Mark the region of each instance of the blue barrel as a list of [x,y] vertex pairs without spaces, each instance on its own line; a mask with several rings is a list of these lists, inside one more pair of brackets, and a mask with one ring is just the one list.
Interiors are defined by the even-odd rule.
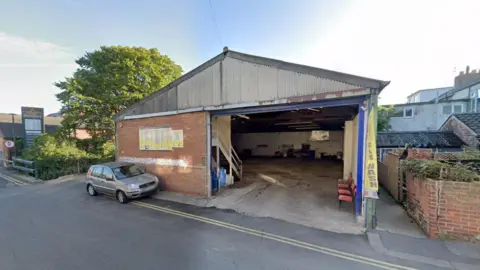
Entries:
[[226,184],[226,169],[224,168],[220,168],[220,173],[219,177],[220,187],[225,186]]
[[212,170],[211,174],[212,176],[211,175],[212,185],[212,190],[217,190],[218,188],[218,180],[216,170]]
[[315,150],[310,150],[308,154],[308,159],[310,160],[314,160],[315,158]]

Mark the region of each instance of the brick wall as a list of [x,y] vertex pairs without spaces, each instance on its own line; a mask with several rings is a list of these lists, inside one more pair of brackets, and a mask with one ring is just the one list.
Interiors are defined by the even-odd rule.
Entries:
[[[141,158],[150,162],[137,164],[146,168],[148,172],[156,174],[160,179],[162,188],[165,190],[187,194],[191,194],[201,196],[207,196],[207,192],[206,149],[206,113],[202,112],[175,115],[120,121],[117,125],[117,159],[124,160],[131,160],[131,158]],[[184,144],[183,148],[175,148],[171,151],[139,151],[139,128],[144,127],[160,127],[162,126],[169,126],[175,130],[183,129],[184,140]],[[164,161],[172,161],[183,160],[188,165],[182,166],[165,165],[170,163]]]
[[480,183],[476,182],[469,183],[416,178],[411,175],[407,175],[407,211],[426,233],[429,237],[434,238],[441,236],[451,236],[468,240],[480,240]]

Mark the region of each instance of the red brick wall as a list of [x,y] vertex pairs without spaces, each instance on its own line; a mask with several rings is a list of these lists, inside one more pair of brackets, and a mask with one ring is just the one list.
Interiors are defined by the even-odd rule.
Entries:
[[452,236],[468,240],[473,239],[480,240],[480,183],[476,182],[471,183],[447,181],[439,181],[428,179],[415,178],[411,175],[407,175],[407,211],[426,233],[429,237],[434,238],[441,236]]
[[[117,159],[140,158],[147,158],[151,160],[165,159],[172,160],[182,160],[186,162],[187,167],[155,164],[145,164],[139,163],[138,165],[145,167],[147,171],[158,175],[164,190],[188,194],[203,196],[207,196],[206,145],[206,113],[201,112],[183,114],[130,120],[124,120],[117,123]],[[175,148],[171,151],[139,151],[139,128],[144,127],[158,127],[167,125],[176,130],[183,129],[184,140],[184,144],[183,148]]]

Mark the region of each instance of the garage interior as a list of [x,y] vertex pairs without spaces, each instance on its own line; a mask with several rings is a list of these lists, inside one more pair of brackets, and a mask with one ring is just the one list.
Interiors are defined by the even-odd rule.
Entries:
[[228,209],[258,217],[271,217],[322,229],[345,233],[363,233],[363,224],[356,222],[354,204],[345,203],[339,208],[337,197],[337,184],[340,179],[355,178],[356,166],[356,150],[358,105],[335,107],[316,107],[258,113],[212,116],[212,186],[214,197],[209,204],[214,207]]

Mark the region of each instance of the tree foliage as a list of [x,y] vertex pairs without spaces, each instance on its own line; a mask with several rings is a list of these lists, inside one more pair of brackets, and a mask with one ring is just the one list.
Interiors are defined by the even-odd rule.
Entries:
[[32,145],[23,152],[22,157],[28,160],[33,160],[37,161],[42,159],[54,157],[61,158],[82,158],[87,157],[90,155],[85,151],[77,148],[74,142],[66,140],[61,140],[57,137],[53,135],[47,134],[43,134],[37,137],[36,137]]
[[395,111],[393,105],[389,105],[387,106],[379,106],[378,108],[377,121],[377,131],[380,132],[384,131],[388,131],[392,128],[391,127],[389,123],[391,116]]
[[68,136],[74,130],[79,127],[85,127],[94,138],[103,141],[107,141],[113,138],[114,121],[113,115],[163,87],[180,76],[182,72],[182,68],[165,55],[160,54],[157,49],[149,49],[138,47],[111,46],[101,48],[92,52],[88,52],[83,56],[76,60],[79,67],[72,76],[54,84],[62,91],[56,96],[62,105],[61,112],[64,118],[62,125],[64,130],[63,134]]

